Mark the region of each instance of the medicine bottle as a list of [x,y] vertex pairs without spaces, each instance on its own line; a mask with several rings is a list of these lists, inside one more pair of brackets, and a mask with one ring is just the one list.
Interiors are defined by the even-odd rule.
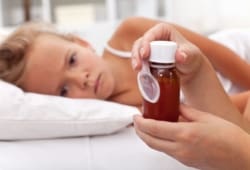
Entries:
[[150,118],[158,120],[162,120],[174,122],[178,121],[179,113],[179,100],[180,90],[179,79],[176,71],[175,64],[175,53],[178,45],[174,42],[168,41],[152,41],[150,44],[150,50],[149,65],[151,74],[155,77],[159,84],[160,90],[160,95],[158,100],[156,103],[152,103],[144,99],[142,108],[143,116],[146,118]]

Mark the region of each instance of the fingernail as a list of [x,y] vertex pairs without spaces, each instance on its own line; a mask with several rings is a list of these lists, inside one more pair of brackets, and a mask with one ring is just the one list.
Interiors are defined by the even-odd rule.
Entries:
[[132,58],[132,66],[134,70],[137,66],[137,62],[136,59]]
[[145,49],[142,47],[140,50],[140,55],[143,56],[144,56],[145,52]]
[[182,52],[182,55],[185,60],[187,58],[187,54],[184,52]]
[[181,55],[184,63],[185,59],[186,61],[187,55],[185,52],[181,52]]

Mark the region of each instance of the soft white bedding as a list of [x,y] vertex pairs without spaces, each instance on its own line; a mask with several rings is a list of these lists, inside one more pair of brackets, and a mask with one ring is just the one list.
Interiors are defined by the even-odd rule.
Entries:
[[110,135],[102,136],[62,139],[44,140],[22,141],[0,142],[0,170],[191,170],[192,168],[187,167],[168,156],[162,153],[153,150],[146,146],[136,135],[133,127],[129,127],[118,133]]
[[116,132],[126,127],[132,123],[132,116],[135,114],[140,114],[140,110],[135,107],[96,99],[74,99],[31,93],[24,92],[19,88],[6,82],[0,81],[0,140],[41,139],[64,137],[71,137],[93,135],[102,135]]

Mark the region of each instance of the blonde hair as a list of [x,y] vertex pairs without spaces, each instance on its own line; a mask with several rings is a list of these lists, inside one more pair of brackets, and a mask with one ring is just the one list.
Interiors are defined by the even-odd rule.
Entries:
[[69,34],[66,35],[58,33],[58,32],[52,25],[43,23],[25,23],[19,27],[1,43],[0,48],[0,79],[16,85],[19,86],[19,81],[25,68],[26,59],[26,55],[28,51],[31,47],[37,37],[44,34],[49,34],[57,36],[70,41],[73,41],[73,36]]

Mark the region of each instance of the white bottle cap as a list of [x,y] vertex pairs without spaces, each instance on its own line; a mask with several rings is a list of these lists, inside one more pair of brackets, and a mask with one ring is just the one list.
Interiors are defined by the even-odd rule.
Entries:
[[175,42],[169,41],[153,41],[151,42],[150,43],[150,55],[149,60],[150,62],[163,63],[174,63],[175,61],[175,55],[177,47],[177,44]]

